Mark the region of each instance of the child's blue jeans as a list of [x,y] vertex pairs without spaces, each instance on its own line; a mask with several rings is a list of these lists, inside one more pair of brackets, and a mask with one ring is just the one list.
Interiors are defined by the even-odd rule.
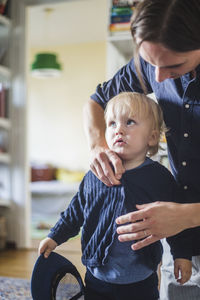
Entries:
[[102,281],[96,278],[87,270],[85,278],[85,283],[86,287],[85,292],[85,300],[125,300],[123,299],[130,300],[156,300],[159,298],[158,285],[158,278],[156,272],[146,279],[142,281],[130,284],[115,284]]

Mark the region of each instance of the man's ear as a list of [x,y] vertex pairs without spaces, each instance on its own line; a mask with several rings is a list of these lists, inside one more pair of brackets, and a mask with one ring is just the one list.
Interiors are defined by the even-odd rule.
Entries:
[[149,146],[153,146],[157,144],[159,141],[160,135],[158,131],[159,130],[152,130],[151,134],[149,138],[149,144],[148,142]]

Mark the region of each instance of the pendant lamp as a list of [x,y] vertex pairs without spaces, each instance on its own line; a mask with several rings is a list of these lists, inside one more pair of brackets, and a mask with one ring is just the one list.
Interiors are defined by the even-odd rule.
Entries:
[[57,61],[57,57],[55,53],[39,53],[35,55],[35,57],[34,61],[31,66],[31,72],[32,76],[39,78],[44,78],[59,77],[61,74],[61,66],[59,62]]

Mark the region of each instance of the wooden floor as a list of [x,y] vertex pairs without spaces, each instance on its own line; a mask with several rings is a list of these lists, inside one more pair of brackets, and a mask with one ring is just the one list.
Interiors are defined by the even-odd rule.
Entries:
[[[12,277],[25,278],[30,279],[35,262],[38,256],[37,251],[37,247],[40,241],[34,241],[32,249],[28,250],[12,250],[0,251],[0,276]],[[70,260],[76,267],[84,279],[85,269],[81,262],[81,255],[80,240],[79,238],[75,238],[60,246],[56,250],[56,252],[62,255]]]
[[[32,245],[32,249],[28,250],[12,250],[0,251],[0,276],[13,277],[30,279],[35,262],[38,256],[37,249],[39,244],[39,240],[34,240]],[[57,247],[56,252],[62,255],[67,258],[75,265],[84,280],[85,271],[85,267],[81,264],[81,253],[80,238],[78,237],[70,240],[66,243],[61,245],[62,246]],[[159,267],[158,269],[158,275],[159,273]]]

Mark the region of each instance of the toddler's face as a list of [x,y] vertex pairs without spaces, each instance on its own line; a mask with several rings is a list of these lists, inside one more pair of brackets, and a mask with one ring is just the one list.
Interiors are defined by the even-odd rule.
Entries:
[[108,107],[106,118],[106,140],[108,145],[110,149],[117,153],[123,160],[142,159],[146,156],[149,146],[152,145],[152,134],[151,123],[149,118],[144,118],[140,117],[136,114],[131,116],[127,111],[123,114],[118,113],[118,114],[115,113]]

